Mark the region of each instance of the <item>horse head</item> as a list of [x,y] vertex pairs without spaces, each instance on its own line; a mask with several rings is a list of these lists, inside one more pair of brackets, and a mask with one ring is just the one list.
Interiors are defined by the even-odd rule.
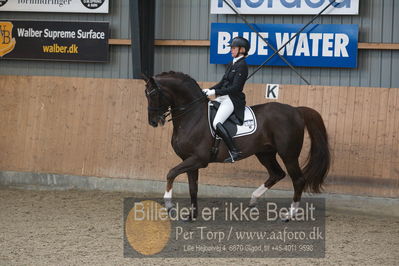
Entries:
[[152,77],[146,76],[148,75],[143,74],[144,80],[146,81],[146,85],[145,93],[148,103],[148,121],[151,126],[156,127],[158,126],[158,124],[164,125],[169,112],[171,103],[169,102],[164,93],[161,89],[159,83]]
[[200,100],[206,98],[196,81],[187,75],[179,72],[170,71],[161,73],[153,77],[143,74],[143,77],[146,82],[145,94],[148,101],[148,120],[150,125],[154,127],[158,127],[158,124],[164,125],[166,121],[166,117],[171,114],[173,115],[179,112],[184,112]]

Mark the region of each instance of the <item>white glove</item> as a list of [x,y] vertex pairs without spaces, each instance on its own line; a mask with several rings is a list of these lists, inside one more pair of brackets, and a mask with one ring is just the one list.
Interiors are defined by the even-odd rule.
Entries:
[[203,91],[207,96],[211,96],[215,95],[215,90],[211,89],[204,89]]

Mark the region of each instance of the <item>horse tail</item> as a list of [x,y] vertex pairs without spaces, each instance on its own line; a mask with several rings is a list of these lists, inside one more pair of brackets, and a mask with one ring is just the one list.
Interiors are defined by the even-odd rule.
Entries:
[[310,136],[311,144],[310,152],[303,170],[303,175],[305,179],[305,190],[316,193],[320,193],[322,189],[322,186],[329,170],[331,157],[330,154],[327,131],[321,116],[318,112],[313,109],[306,107],[297,107],[304,119],[306,127]]

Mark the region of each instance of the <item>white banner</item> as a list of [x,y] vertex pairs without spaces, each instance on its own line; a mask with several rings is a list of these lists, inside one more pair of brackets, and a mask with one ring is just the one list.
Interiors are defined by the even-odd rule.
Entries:
[[53,12],[76,13],[109,13],[109,0],[0,0],[0,11],[12,11],[35,12]]
[[[275,15],[279,14],[298,15],[316,15],[334,0],[226,0],[241,14],[266,14]],[[357,15],[359,11],[359,0],[336,0],[334,4],[323,13],[323,15]],[[234,14],[234,11],[225,2],[225,0],[211,0],[211,14]]]

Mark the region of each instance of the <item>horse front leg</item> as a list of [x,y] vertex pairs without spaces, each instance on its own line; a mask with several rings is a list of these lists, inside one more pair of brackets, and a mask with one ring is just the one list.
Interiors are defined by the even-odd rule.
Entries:
[[[164,196],[165,207],[169,210],[174,207],[173,206],[172,199],[172,194],[173,184],[176,177],[181,174],[187,172],[189,175],[189,172],[197,171],[197,180],[198,178],[198,169],[207,164],[205,164],[196,157],[194,156],[193,156],[186,159],[178,165],[170,170],[167,176],[167,181],[166,190]],[[190,195],[191,193],[191,188],[190,190]]]

